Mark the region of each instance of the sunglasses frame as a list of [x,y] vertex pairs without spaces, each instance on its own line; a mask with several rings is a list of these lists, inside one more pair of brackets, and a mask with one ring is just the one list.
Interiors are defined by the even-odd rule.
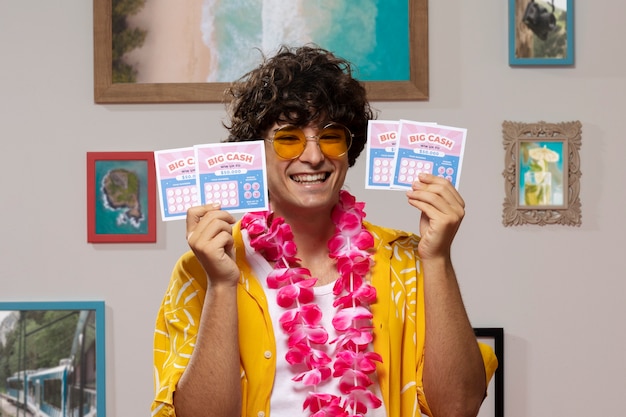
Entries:
[[[330,122],[319,130],[318,135],[310,136],[305,135],[301,128],[290,124],[282,126],[274,132],[272,138],[266,140],[272,144],[272,147],[277,156],[285,160],[294,160],[300,157],[304,152],[306,148],[306,144],[310,139],[314,139],[324,156],[333,159],[337,159],[342,157],[347,154],[352,145],[354,134],[343,124],[335,122]],[[296,129],[302,132],[305,142],[300,153],[293,157],[287,158],[279,154],[276,148],[275,139],[277,133],[286,128]],[[347,144],[345,152],[339,155],[327,155],[322,149],[320,145],[320,133],[331,127],[338,127],[344,129],[347,133],[346,140]]]

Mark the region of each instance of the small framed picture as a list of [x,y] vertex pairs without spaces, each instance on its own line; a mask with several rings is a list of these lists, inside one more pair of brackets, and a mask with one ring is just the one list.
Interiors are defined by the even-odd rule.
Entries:
[[106,416],[105,341],[105,305],[103,301],[50,301],[44,302],[27,301],[23,302],[0,302],[0,389],[4,405],[12,404],[4,409],[5,416],[101,416]]
[[581,144],[581,122],[550,123],[542,122],[530,124],[504,121],[503,126],[503,141],[505,149],[505,168],[503,172],[506,194],[504,203],[503,222],[505,226],[518,225],[529,223],[538,225],[555,224],[580,226],[581,220],[579,193],[581,176],[579,151]]
[[153,152],[87,152],[87,219],[88,243],[156,242],[156,178]]
[[574,61],[574,19],[573,0],[509,0],[509,64],[513,66],[518,65],[572,65]]

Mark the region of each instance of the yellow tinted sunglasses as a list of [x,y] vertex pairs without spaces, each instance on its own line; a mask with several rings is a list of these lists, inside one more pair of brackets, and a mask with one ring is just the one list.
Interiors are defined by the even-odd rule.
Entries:
[[352,139],[353,135],[346,126],[336,123],[329,123],[320,130],[317,136],[306,136],[300,128],[290,125],[286,125],[275,131],[272,139],[268,139],[273,145],[274,150],[278,156],[284,159],[291,160],[295,159],[303,154],[308,140],[315,140],[317,143],[321,152],[326,156],[330,158],[339,158],[346,154],[352,143]]

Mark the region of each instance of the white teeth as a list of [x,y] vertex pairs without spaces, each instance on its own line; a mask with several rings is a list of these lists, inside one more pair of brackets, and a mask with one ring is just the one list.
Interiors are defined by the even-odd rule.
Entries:
[[326,178],[326,174],[322,173],[318,174],[309,174],[295,175],[291,177],[294,181],[302,183],[307,182],[311,182],[311,183],[323,181]]

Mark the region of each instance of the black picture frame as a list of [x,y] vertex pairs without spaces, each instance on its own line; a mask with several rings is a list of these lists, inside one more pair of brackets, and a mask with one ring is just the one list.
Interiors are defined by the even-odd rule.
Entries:
[[[493,402],[493,407],[489,407],[493,412],[493,417],[504,417],[504,366],[505,362],[504,353],[504,333],[503,328],[491,327],[483,327],[479,328],[474,328],[475,335],[478,341],[489,345],[493,348],[498,361],[498,367],[490,383],[488,390],[493,389],[492,394],[487,396],[485,400]],[[490,413],[485,414],[481,412],[478,417],[492,416]],[[486,408],[483,404],[481,410]]]

